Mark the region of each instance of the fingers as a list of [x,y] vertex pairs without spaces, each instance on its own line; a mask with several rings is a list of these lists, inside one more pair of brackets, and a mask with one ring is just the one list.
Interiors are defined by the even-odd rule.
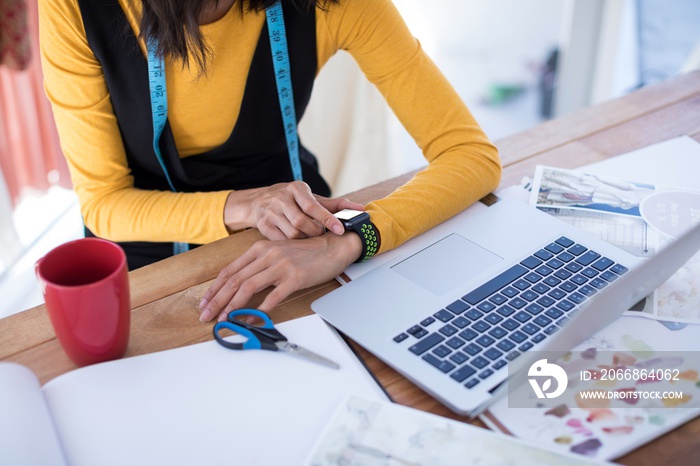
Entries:
[[[344,209],[348,209],[364,211],[364,205],[342,198],[325,198],[320,196],[316,196],[318,201],[327,211],[335,213]],[[327,225],[325,227],[339,235],[344,234],[344,228],[339,220],[334,216],[332,216],[333,220],[333,224],[338,226],[331,228]]]
[[292,183],[295,201],[305,216],[309,219],[318,223],[321,230],[307,236],[317,236],[323,233],[323,227],[339,235],[343,235],[344,229],[340,222],[321,202],[327,198],[314,195],[307,184],[295,182]]
[[273,297],[267,300],[260,310],[270,310],[293,291],[293,281],[284,260],[281,256],[282,249],[273,245],[273,243],[261,241],[257,243],[246,253],[223,270],[208,289],[200,305],[203,309],[200,316],[200,321],[206,322],[218,316],[218,321],[225,321],[228,311],[244,307],[256,294],[270,286],[275,286],[286,280],[285,285],[275,288]]

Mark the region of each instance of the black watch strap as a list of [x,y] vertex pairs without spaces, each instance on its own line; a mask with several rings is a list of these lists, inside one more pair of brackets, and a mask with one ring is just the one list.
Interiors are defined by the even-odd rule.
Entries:
[[351,230],[356,232],[360,237],[362,244],[362,252],[359,258],[354,263],[360,263],[369,259],[377,253],[380,243],[380,238],[378,230],[368,218],[367,220],[352,226]]

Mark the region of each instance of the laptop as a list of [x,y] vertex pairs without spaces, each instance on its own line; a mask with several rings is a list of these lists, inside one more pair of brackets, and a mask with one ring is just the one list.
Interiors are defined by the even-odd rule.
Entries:
[[[478,203],[428,232],[394,250],[382,263],[336,290],[312,303],[312,309],[328,322],[360,344],[456,413],[473,417],[503,393],[509,365],[523,369],[540,357],[535,351],[568,351],[603,328],[665,281],[700,248],[700,224],[649,259],[642,260],[587,233],[523,203],[501,200],[487,207]],[[509,383],[516,384],[525,380],[522,369]]]

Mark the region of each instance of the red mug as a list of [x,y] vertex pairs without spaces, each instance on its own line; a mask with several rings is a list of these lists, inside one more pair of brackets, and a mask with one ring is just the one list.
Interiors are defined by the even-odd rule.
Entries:
[[130,327],[130,295],[126,257],[124,251],[115,243],[97,238],[83,238],[60,245],[38,261],[35,268],[43,293],[52,324],[59,341],[70,358],[78,367],[120,358],[124,355],[128,343]]

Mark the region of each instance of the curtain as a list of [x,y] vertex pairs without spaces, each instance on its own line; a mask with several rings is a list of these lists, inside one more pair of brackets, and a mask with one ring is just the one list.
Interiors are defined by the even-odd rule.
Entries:
[[[5,179],[11,202],[16,205],[22,193],[30,189],[45,190],[54,183],[70,188],[68,170],[61,152],[50,106],[43,89],[43,82],[38,45],[38,0],[0,0],[0,168]],[[27,21],[22,21],[23,14]]]

